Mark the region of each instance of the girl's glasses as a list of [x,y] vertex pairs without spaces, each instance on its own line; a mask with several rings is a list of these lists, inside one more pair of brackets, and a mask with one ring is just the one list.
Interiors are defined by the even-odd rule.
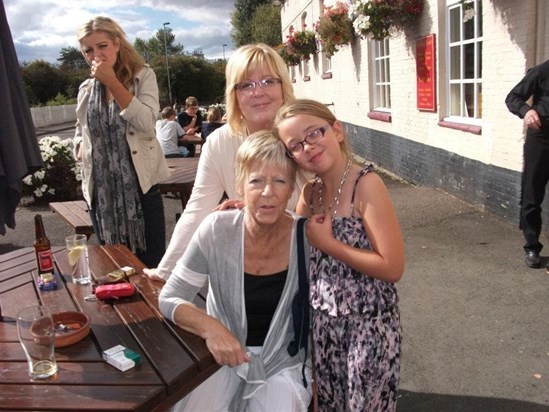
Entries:
[[329,124],[326,125],[315,129],[307,133],[304,139],[300,141],[291,143],[287,148],[287,153],[291,158],[295,158],[299,156],[304,152],[305,148],[304,144],[306,143],[310,145],[313,145],[320,141],[325,135],[326,130],[332,126]]

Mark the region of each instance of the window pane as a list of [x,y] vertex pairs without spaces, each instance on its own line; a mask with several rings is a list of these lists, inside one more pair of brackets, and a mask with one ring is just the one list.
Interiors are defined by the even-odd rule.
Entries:
[[461,116],[468,117],[475,117],[474,96],[474,84],[464,84],[464,96],[465,100],[464,105],[464,112]]
[[453,116],[461,116],[460,104],[461,100],[460,84],[454,84],[450,85],[450,115]]
[[477,0],[477,5],[475,19],[477,22],[478,37],[483,36],[483,20],[482,15],[483,9],[482,4],[482,0]]
[[474,51],[475,43],[464,44],[464,60],[463,64],[464,68],[464,78],[469,79],[473,79],[475,74],[475,66]]
[[476,20],[476,16],[463,23],[464,33],[464,38],[465,40],[474,38],[475,30],[474,32],[474,27]]
[[477,94],[478,92],[477,99],[478,100],[477,107],[478,105],[477,110],[478,114],[477,115],[478,118],[482,118],[482,84],[478,84],[477,89]]
[[449,31],[449,37],[450,37],[449,41],[452,43],[460,40],[461,16],[461,12],[459,7],[456,7],[450,10],[449,23],[450,30]]
[[478,42],[477,45],[478,52],[477,57],[477,76],[475,76],[479,79],[482,79],[482,52],[483,44],[482,42]]
[[459,46],[455,46],[450,48],[450,79],[453,80],[460,79],[461,77],[460,69],[461,65],[461,61],[460,54],[461,47]]

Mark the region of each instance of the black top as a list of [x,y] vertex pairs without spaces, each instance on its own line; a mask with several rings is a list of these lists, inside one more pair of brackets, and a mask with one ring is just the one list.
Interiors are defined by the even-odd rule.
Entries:
[[270,275],[264,276],[253,275],[244,273],[244,286],[245,302],[247,321],[247,335],[246,346],[263,346],[272,318],[277,307],[284,288],[287,276],[287,270]]
[[[181,126],[183,128],[191,123],[192,119],[193,118],[184,111],[183,111],[177,115],[177,121]],[[197,116],[196,120],[195,127],[197,127],[197,131],[200,132],[201,126],[203,121],[202,116],[200,111],[198,111],[196,115]]]
[[[549,60],[534,67],[529,70],[524,77],[510,92],[507,96],[505,102],[510,112],[518,116],[522,119],[531,108],[535,109],[541,119],[543,117],[542,122],[549,122]],[[525,102],[533,95],[533,103],[531,107]]]
[[201,137],[205,140],[208,136],[210,134],[215,130],[220,127],[224,125],[224,123],[210,122],[205,122],[202,124],[201,131]]

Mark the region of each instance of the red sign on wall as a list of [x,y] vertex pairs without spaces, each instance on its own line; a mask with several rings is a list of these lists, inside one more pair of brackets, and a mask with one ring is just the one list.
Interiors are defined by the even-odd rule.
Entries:
[[417,107],[419,110],[432,111],[436,111],[436,67],[435,44],[435,34],[431,34],[418,39],[416,43],[416,67],[417,89]]

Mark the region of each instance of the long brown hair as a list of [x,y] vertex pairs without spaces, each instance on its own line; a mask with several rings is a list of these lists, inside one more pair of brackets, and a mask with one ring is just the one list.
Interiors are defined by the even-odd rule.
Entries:
[[114,43],[118,39],[120,46],[118,54],[118,59],[114,65],[113,69],[119,81],[130,91],[133,89],[133,81],[135,76],[143,67],[145,63],[143,59],[126,38],[125,33],[119,24],[110,18],[102,16],[97,16],[81,26],[77,33],[77,38],[81,46],[81,51],[85,58],[84,50],[82,44],[82,39],[95,32],[104,32]]

